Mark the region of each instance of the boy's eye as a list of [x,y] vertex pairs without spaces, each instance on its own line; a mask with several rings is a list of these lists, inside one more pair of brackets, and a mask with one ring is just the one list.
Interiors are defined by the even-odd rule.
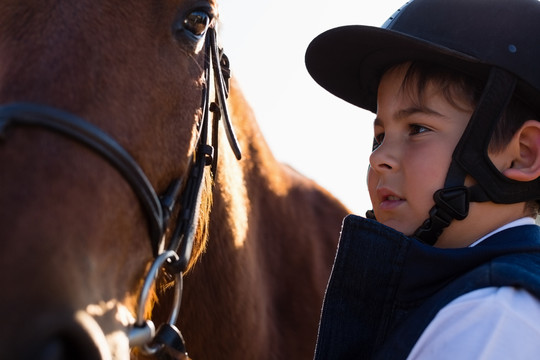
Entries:
[[413,124],[409,125],[409,134],[411,135],[415,135],[426,132],[431,131],[430,129],[424,126],[416,124]]
[[373,139],[372,151],[376,150],[382,143],[382,142],[384,138],[384,133],[380,133],[382,134],[375,135]]

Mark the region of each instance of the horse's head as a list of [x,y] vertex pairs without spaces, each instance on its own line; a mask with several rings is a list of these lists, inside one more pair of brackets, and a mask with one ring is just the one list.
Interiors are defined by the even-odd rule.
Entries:
[[[162,232],[168,239],[175,229],[167,230],[161,205],[154,193],[164,194],[172,183],[180,193],[187,178],[202,127],[204,92],[206,88],[205,57],[208,53],[207,35],[217,22],[216,3],[211,0],[145,1],[79,0],[70,2],[53,0],[1,0],[0,5],[0,104],[0,151],[0,283],[3,289],[0,304],[0,352],[5,358],[83,359],[124,358],[128,356],[128,329],[137,310],[138,295],[149,263],[157,253]],[[191,264],[203,248],[203,236],[196,236]],[[173,207],[171,218],[176,219],[179,207]],[[104,141],[101,132],[108,134]]]

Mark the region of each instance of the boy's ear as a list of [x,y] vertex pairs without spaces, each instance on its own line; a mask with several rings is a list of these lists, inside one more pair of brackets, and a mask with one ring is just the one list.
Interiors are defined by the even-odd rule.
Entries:
[[515,134],[507,148],[512,154],[512,164],[509,168],[501,171],[507,178],[519,181],[530,181],[534,180],[540,176],[540,121],[530,120],[525,122],[519,130]]

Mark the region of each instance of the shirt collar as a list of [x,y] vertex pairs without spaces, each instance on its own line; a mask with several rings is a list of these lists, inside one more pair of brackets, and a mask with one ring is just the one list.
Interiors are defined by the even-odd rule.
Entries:
[[487,238],[501,231],[514,227],[525,225],[533,225],[536,223],[534,218],[528,217],[524,217],[506,224],[482,237],[470,245],[469,246],[469,247],[473,247],[477,245]]

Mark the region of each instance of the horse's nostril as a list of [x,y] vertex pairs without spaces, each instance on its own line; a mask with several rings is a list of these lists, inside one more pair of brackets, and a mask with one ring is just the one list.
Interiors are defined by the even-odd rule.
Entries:
[[42,341],[35,341],[30,343],[36,347],[29,346],[29,355],[25,359],[50,360],[66,360],[70,359],[85,360],[107,360],[111,359],[111,353],[104,334],[102,330],[93,318],[89,315],[83,312],[78,312],[74,314],[66,316],[59,316],[53,319],[49,318],[45,323],[41,329]]
[[73,344],[67,339],[57,338],[59,339],[53,339],[47,343],[40,349],[38,350],[37,359],[42,360],[56,360],[73,359],[77,359],[81,358],[77,353],[78,351],[75,345]]
[[70,359],[93,360],[104,360],[100,352],[90,337],[86,335],[86,340],[83,334],[70,334],[68,335],[62,335],[52,338],[47,341],[37,349],[31,358],[39,360],[66,360]]

